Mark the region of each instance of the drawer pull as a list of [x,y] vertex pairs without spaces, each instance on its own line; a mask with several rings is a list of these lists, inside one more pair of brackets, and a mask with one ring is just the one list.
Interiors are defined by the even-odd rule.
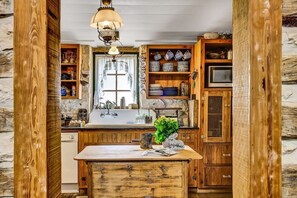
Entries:
[[222,178],[231,178],[231,175],[222,175]]
[[225,157],[231,157],[231,154],[229,153],[223,153],[222,156]]

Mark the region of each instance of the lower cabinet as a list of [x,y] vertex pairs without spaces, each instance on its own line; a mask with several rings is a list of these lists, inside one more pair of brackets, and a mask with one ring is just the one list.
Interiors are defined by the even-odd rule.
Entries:
[[[83,150],[86,146],[93,145],[116,145],[139,144],[136,140],[140,140],[141,134],[149,132],[155,133],[155,129],[99,129],[97,130],[83,130],[79,131],[79,142],[78,146],[79,152]],[[189,146],[193,149],[197,151],[197,140],[199,129],[179,129],[178,139],[182,140],[185,144]],[[87,166],[85,162],[79,161],[78,181],[80,190],[87,190],[88,186],[88,177],[87,179],[88,171]],[[188,182],[188,187],[197,187],[198,161],[194,160],[189,163]]]
[[232,186],[232,143],[205,143],[203,149],[203,159],[202,166],[202,170],[199,171],[203,174],[202,180],[203,186],[200,187],[203,188],[231,188]]

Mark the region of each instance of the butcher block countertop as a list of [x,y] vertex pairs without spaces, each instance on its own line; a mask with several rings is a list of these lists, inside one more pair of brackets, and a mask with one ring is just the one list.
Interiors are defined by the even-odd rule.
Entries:
[[[101,145],[97,146],[88,146],[73,158],[79,160],[96,162],[114,162],[137,161],[177,161],[202,159],[202,156],[186,145],[184,150],[177,151],[178,153],[171,156],[162,156],[158,154],[152,153],[147,154],[149,155],[142,155],[146,150],[141,149],[139,145],[108,145],[106,146]],[[159,146],[153,146],[154,149],[159,149],[163,147],[158,145]]]

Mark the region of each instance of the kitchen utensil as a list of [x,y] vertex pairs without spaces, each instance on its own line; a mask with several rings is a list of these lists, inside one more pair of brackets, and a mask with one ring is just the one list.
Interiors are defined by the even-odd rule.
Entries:
[[174,53],[169,50],[168,50],[164,57],[164,59],[168,61],[169,60],[170,60],[174,57]]
[[179,50],[178,49],[175,55],[175,60],[179,60],[183,57],[183,53]]
[[158,52],[156,52],[154,56],[154,60],[157,61],[161,59],[162,59],[162,57],[160,53]]
[[191,54],[189,50],[187,50],[183,55],[183,60],[186,60],[190,59],[192,54]]

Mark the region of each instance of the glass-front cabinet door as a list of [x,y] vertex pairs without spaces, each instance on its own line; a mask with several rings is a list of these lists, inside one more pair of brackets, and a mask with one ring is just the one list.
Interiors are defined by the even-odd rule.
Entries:
[[205,101],[204,106],[205,110],[204,113],[205,127],[204,142],[231,142],[231,107],[232,109],[231,100],[231,91],[205,91]]

